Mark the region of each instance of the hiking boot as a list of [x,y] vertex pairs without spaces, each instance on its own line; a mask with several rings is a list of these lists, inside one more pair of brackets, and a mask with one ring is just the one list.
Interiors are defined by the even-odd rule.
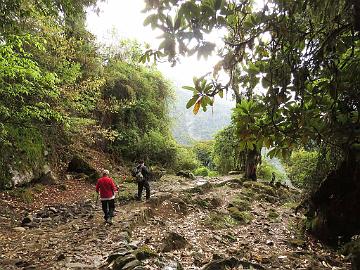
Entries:
[[107,220],[108,225],[109,224],[113,224],[112,219],[110,216]]

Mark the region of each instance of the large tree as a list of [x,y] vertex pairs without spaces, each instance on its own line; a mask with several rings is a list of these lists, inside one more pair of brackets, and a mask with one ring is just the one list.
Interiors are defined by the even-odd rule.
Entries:
[[[181,55],[186,56],[194,54],[206,57],[214,51],[216,46],[208,40],[209,33],[217,29],[225,30],[223,46],[217,49],[222,59],[214,68],[212,74],[194,81],[193,91],[195,96],[188,102],[188,107],[194,106],[194,112],[213,104],[212,96],[221,95],[224,90],[232,90],[238,103],[234,118],[244,147],[252,151],[264,146],[273,148],[269,155],[280,154],[286,155],[292,148],[309,143],[323,145],[341,151],[344,158],[338,169],[329,175],[310,199],[310,212],[313,232],[323,239],[332,240],[339,236],[348,237],[359,232],[360,224],[356,205],[360,204],[359,171],[360,127],[360,64],[360,3],[355,0],[299,0],[295,1],[279,0],[258,1],[244,0],[147,0],[145,10],[149,15],[144,23],[163,30],[163,40],[158,49],[147,51],[143,58],[166,55],[175,65]],[[229,74],[229,80],[225,85],[216,79],[221,68]],[[265,94],[258,96],[253,95],[260,88]]]

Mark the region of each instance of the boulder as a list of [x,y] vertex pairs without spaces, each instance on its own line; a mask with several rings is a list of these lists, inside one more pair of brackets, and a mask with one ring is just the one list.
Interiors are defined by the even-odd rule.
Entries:
[[157,255],[155,251],[151,250],[148,246],[144,245],[137,249],[134,253],[137,259],[141,261],[147,259],[151,257],[156,257]]
[[99,177],[100,179],[100,174],[97,172],[95,168],[94,168],[86,161],[81,157],[76,155],[76,156],[73,157],[68,166],[68,172],[83,173],[87,175],[90,182],[94,182],[94,184]]
[[180,176],[194,180],[195,180],[195,178],[194,174],[189,171],[186,171],[183,170],[179,171],[177,174],[176,172],[176,176]]
[[120,257],[119,257],[115,260],[113,265],[112,268],[114,270],[119,270],[123,269],[124,266],[130,262],[133,261],[137,260],[134,254],[129,254],[128,255]]
[[32,171],[34,170],[17,170],[10,167],[10,169],[9,171],[11,175],[11,181],[10,179],[11,184],[13,187],[29,183],[34,179],[35,175],[36,174]]
[[181,199],[177,197],[174,197],[169,200],[173,203],[175,207],[174,207],[176,211],[184,214],[187,214],[187,204]]
[[131,270],[140,265],[141,264],[140,261],[136,260],[134,260],[129,262],[121,268],[123,269],[121,270]]
[[181,249],[186,247],[188,244],[187,240],[182,236],[179,234],[174,232],[170,232],[163,240],[163,244],[161,249],[163,253],[164,252],[169,252],[175,250]]

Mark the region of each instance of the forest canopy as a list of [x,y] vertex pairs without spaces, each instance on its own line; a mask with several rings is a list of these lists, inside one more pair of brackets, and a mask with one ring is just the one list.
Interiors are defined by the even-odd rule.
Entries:
[[[216,52],[222,59],[209,74],[194,79],[194,85],[184,87],[193,92],[193,97],[188,101],[187,107],[193,107],[194,113],[213,105],[213,97],[217,95],[222,96],[224,91],[232,91],[236,99],[237,105],[233,115],[233,122],[240,140],[239,147],[247,151],[246,164],[246,177],[256,168],[258,153],[262,147],[271,148],[270,156],[281,154],[286,159],[292,150],[302,146],[325,149],[325,156],[335,156],[337,168],[323,181],[310,199],[310,209],[308,215],[312,221],[312,231],[320,237],[328,240],[336,235],[348,237],[357,232],[360,224],[354,218],[356,210],[349,210],[358,197],[357,190],[359,176],[360,150],[360,81],[359,77],[360,43],[360,2],[355,0],[303,0],[297,1],[275,0],[268,1],[190,0],[185,1],[169,0],[148,0],[145,10],[149,15],[143,23],[163,31],[162,41],[159,47],[146,52],[143,60],[152,55],[164,55],[175,65],[181,56],[189,56],[195,54],[199,57],[206,57]],[[222,46],[218,47],[207,39],[209,33],[217,29],[225,30]],[[219,70],[228,72],[230,80],[222,84],[218,79]],[[264,94],[256,93],[259,88],[263,89]],[[348,224],[345,229],[341,224]]]

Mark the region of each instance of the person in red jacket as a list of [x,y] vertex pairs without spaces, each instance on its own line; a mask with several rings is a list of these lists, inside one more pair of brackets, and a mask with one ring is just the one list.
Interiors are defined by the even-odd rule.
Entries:
[[104,216],[105,222],[112,224],[112,217],[114,216],[115,204],[114,200],[115,198],[115,192],[117,192],[117,188],[112,178],[109,177],[109,171],[104,169],[103,173],[103,177],[102,177],[97,181],[96,188],[96,192],[99,193],[100,191],[100,198],[102,205],[102,209],[104,213]]

